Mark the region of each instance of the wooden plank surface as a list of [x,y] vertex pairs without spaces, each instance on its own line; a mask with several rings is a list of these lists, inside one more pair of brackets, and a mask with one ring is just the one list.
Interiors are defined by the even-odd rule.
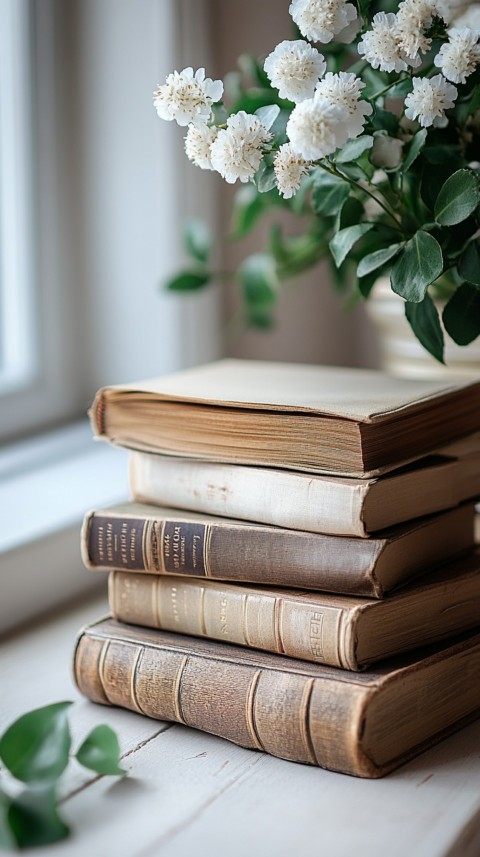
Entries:
[[75,746],[92,726],[105,721],[116,728],[129,777],[122,780],[91,775],[76,766],[62,782],[62,811],[75,830],[71,839],[54,849],[56,857],[81,857],[88,854],[106,857],[183,857],[195,853],[196,857],[240,857],[260,854],[264,857],[288,857],[292,854],[333,854],[337,857],[476,857],[480,854],[480,721],[470,726],[383,780],[366,781],[282,761],[237,747],[219,739],[179,726],[152,721],[132,713],[96,706],[80,698],[70,679],[70,658],[77,629],[105,611],[105,602],[95,601],[9,640],[0,647],[0,673],[1,689],[0,730],[25,710],[62,699],[75,699],[71,717]]

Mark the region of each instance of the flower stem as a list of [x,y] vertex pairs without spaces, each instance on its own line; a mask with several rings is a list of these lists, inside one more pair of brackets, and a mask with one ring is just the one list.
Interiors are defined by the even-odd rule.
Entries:
[[385,203],[369,190],[348,176],[341,172],[330,163],[328,167],[325,163],[317,162],[319,166],[329,173],[338,177],[347,182],[370,197],[381,207],[394,223],[396,229],[405,235],[406,233],[399,223],[396,216]]

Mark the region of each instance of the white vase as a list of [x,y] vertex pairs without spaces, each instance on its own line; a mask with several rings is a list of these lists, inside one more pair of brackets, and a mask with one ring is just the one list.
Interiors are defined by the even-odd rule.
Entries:
[[[480,376],[480,338],[465,347],[458,346],[449,337],[445,335],[445,366],[436,361],[420,344],[415,337],[405,316],[403,299],[392,292],[388,278],[381,278],[375,285],[366,306],[369,317],[373,320],[378,332],[382,365],[385,371],[398,376],[409,377],[438,378],[448,376]],[[443,308],[443,304],[437,303],[440,313]]]

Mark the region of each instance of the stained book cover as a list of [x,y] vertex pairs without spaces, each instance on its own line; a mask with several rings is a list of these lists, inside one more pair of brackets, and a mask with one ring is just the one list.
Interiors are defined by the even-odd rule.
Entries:
[[95,702],[123,707],[160,720],[172,721],[211,733],[253,750],[261,750],[279,757],[363,777],[380,777],[478,715],[480,707],[480,635],[473,635],[442,649],[437,647],[405,659],[393,661],[369,673],[354,673],[233,646],[125,625],[108,618],[81,631],[74,654],[74,677],[81,692]]

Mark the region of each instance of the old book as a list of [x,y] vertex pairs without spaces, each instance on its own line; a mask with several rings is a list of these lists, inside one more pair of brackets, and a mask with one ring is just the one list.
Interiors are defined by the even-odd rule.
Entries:
[[110,610],[115,618],[128,624],[139,625],[232,643],[351,670],[357,670],[394,655],[449,637],[480,625],[480,549],[475,554],[458,560],[441,570],[430,573],[383,601],[237,584],[118,571],[112,572],[109,577]]
[[327,591],[379,598],[421,571],[471,548],[474,543],[474,506],[468,505],[395,528],[379,537],[365,539],[329,536],[293,531],[135,503],[125,503],[87,514],[82,531],[82,552],[85,564],[92,569],[114,569],[189,576]]
[[364,536],[412,519],[454,507],[463,501],[480,495],[480,437],[478,433],[429,457],[378,478],[365,479],[315,475],[285,470],[230,464],[137,452],[130,454],[130,488],[135,500],[298,530],[335,535]]
[[169,453],[222,462],[273,466],[309,472],[324,472],[356,477],[374,476],[414,459],[443,444],[477,430],[480,425],[480,382],[423,381],[394,378],[377,371],[236,360],[225,360],[150,381],[126,386],[104,388],[98,393],[91,410],[92,423],[97,436],[137,450]]
[[390,662],[371,672],[351,672],[225,644],[124,625],[108,618],[85,629],[79,636],[74,657],[74,676],[81,692],[95,702],[124,707],[157,719],[181,723],[222,737],[247,748],[265,751],[275,756],[364,777],[380,777],[480,713],[480,635],[471,636],[455,644]]

